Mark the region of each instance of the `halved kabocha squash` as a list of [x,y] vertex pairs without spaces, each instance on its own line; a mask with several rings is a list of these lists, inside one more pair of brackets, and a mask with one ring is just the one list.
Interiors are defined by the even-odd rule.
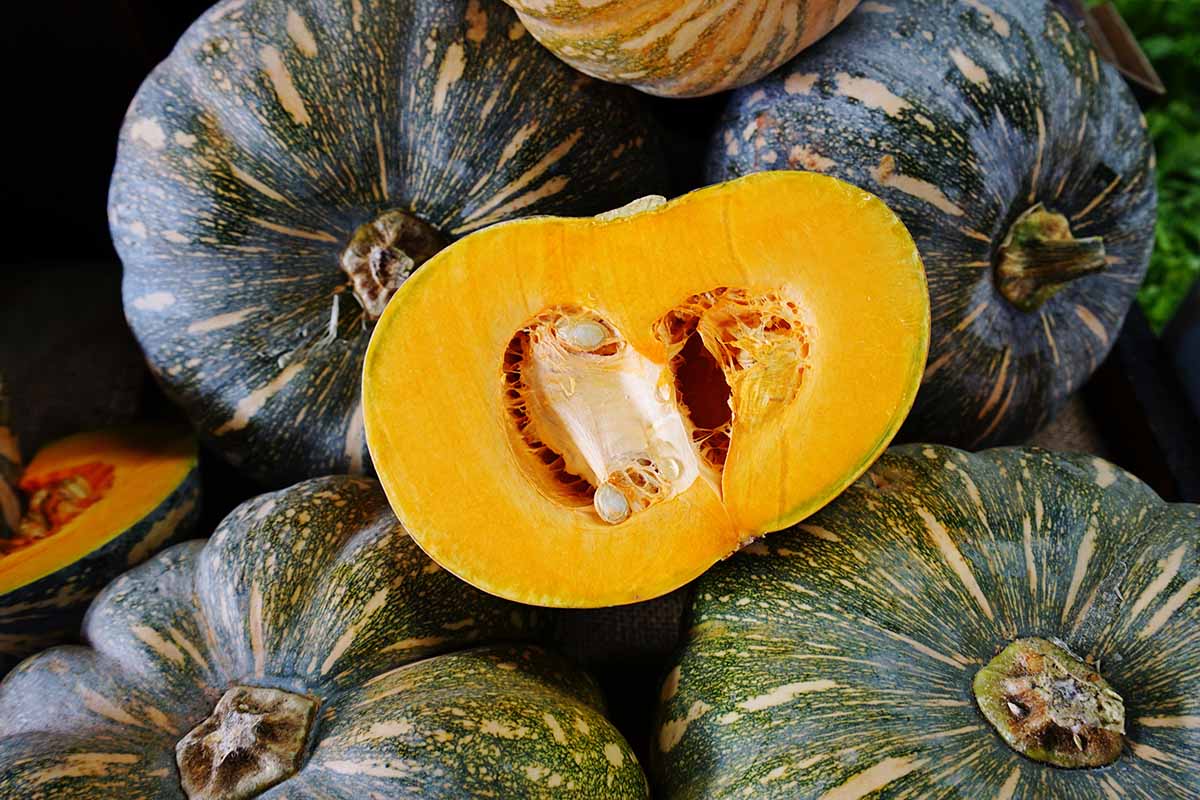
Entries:
[[782,528],[817,510],[859,475],[891,440],[914,399],[928,345],[929,311],[923,269],[909,232],[880,200],[844,182],[813,174],[779,171],[701,190],[669,204],[648,200],[594,219],[541,218],[511,222],[474,234],[437,255],[398,291],[377,326],[364,363],[364,413],[371,455],[393,507],[419,544],[441,565],[484,590],[524,602],[557,606],[602,606],[647,599],[677,588],[753,537]]
[[154,554],[161,547],[190,533],[199,515],[199,482],[195,439],[184,427],[167,424],[147,424],[69,436],[41,449],[22,472],[16,442],[5,418],[7,408],[0,380],[0,676],[28,654],[73,636],[91,599],[113,578]]

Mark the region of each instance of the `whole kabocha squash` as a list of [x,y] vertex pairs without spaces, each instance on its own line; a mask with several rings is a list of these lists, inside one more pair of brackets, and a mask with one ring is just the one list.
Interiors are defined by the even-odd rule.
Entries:
[[4,379],[0,375],[0,677],[28,654],[73,637],[92,598],[115,577],[152,555],[163,546],[190,535],[199,517],[200,484],[195,438],[182,425],[142,424],[70,436],[42,447],[22,471],[17,441],[9,424]]
[[195,23],[135,97],[124,124],[110,195],[111,232],[125,266],[124,297],[129,321],[160,381],[214,446],[244,472],[275,487],[309,476],[369,470],[359,402],[359,373],[371,327],[402,280],[445,244],[472,230],[518,215],[599,212],[661,187],[662,170],[635,93],[584,79],[539,47],[500,0],[308,0],[225,0]]
[[756,81],[833,29],[857,4],[859,0],[702,0],[686,3],[668,0],[504,0],[519,12],[520,18],[533,35],[566,62],[589,75],[634,86],[652,94],[673,97],[690,97],[710,94]]
[[398,524],[376,482],[331,476],[247,501],[227,517],[210,541],[180,544],[112,583],[91,607],[83,630],[91,647],[54,648],[26,661],[0,684],[0,796],[28,798],[281,798],[285,797],[396,798],[527,797],[646,798],[646,779],[627,744],[603,716],[596,685],[565,661],[534,646],[494,644],[497,640],[528,640],[550,621],[538,610],[512,605],[475,591],[429,561]]
[[914,236],[928,272],[933,318],[932,342],[924,384],[901,436],[971,447],[1020,442],[1050,419],[1066,398],[1088,378],[1110,349],[1146,269],[1153,241],[1156,202],[1153,153],[1136,103],[1119,75],[1057,9],[1042,0],[900,0],[861,5],[836,32],[765,80],[734,95],[712,146],[707,173],[713,182],[760,169],[802,168],[836,175],[879,195],[898,213]]
[[664,799],[745,797],[794,798],[1200,798],[1200,506],[1164,504],[1147,486],[1101,459],[1021,449],[990,450],[974,455],[941,446],[894,447],[840,499],[794,530],[759,541],[700,580],[683,653],[664,683],[652,762]]

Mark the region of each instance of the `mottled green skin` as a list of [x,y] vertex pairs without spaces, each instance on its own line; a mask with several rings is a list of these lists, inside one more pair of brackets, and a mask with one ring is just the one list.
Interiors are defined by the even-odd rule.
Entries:
[[[375,481],[337,477],[312,480],[247,502],[228,516],[208,543],[191,542],[176,546],[112,583],[90,609],[84,629],[92,648],[55,648],[27,661],[0,684],[0,796],[30,798],[181,798],[173,751],[177,739],[208,715],[224,690],[232,684],[268,685],[318,697],[321,704],[310,750],[298,774],[261,795],[266,798],[401,798],[524,797],[645,798],[646,780],[629,747],[604,717],[596,686],[567,662],[534,646],[485,644],[499,640],[528,640],[544,632],[551,620],[543,611],[502,601],[472,589],[431,562],[400,527]],[[106,760],[94,770],[79,766]]]
[[[797,798],[897,798],[1149,799],[1200,798],[1200,506],[1165,504],[1140,481],[1099,459],[1022,449],[991,450],[974,455],[944,447],[906,446],[892,449],[844,495],[806,523],[758,541],[699,580],[687,642],[664,687],[651,763],[663,800],[742,797]],[[1058,638],[1092,664],[1125,700],[1128,741],[1114,765],[1096,770],[1065,770],[1025,760],[1000,739],[972,702],[974,674],[1016,637]]]
[[163,547],[193,536],[201,512],[200,503],[201,484],[198,467],[194,465],[174,490],[150,513],[102,546],[76,561],[45,577],[0,596],[0,677],[24,658],[51,645],[74,639],[77,635],[84,615],[95,596],[118,575],[140,563]]
[[[390,208],[411,211],[452,239],[496,221],[529,214],[584,215],[600,212],[664,188],[665,172],[635,91],[583,78],[538,45],[500,0],[225,0],[195,22],[133,100],[122,132],[109,203],[112,236],[126,268],[123,288],[127,317],[156,375],[214,447],[247,474],[275,488],[312,475],[369,472],[370,460],[362,430],[359,378],[370,329],[338,261],[357,228]],[[336,302],[336,336],[327,335]]]
[[[1099,60],[1087,40],[1044,0],[891,0],[862,4],[835,31],[769,77],[734,94],[711,144],[707,179],[721,181],[763,169],[813,169],[837,176],[880,196],[903,219],[918,246],[927,271],[932,307],[931,348],[923,385],[901,435],[909,441],[936,441],[969,448],[1018,443],[1043,426],[1099,365],[1111,347],[1147,267],[1153,241],[1156,204],[1153,152],[1137,104],[1115,68]],[[1021,311],[999,294],[993,274],[999,251],[1015,219],[1038,202],[1068,218],[1075,237],[1103,237],[1109,263],[1103,272],[1077,279],[1034,312]],[[855,235],[850,220],[842,235]]]

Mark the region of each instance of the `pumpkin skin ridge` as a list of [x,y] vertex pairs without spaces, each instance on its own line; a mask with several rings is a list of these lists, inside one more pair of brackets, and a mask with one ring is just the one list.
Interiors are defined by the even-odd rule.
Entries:
[[[797,528],[756,543],[697,582],[684,643],[663,686],[650,769],[663,798],[733,797],[750,784],[766,797],[817,796],[871,780],[872,797],[1106,797],[1111,784],[1145,797],[1196,797],[1195,734],[1185,726],[1196,710],[1196,643],[1187,631],[1197,623],[1200,568],[1195,532],[1200,530],[1200,506],[1167,503],[1130,474],[1097,458],[1028,448],[999,448],[972,454],[941,446],[895,446],[839,500]],[[1112,766],[1078,771],[1048,767],[1018,756],[1003,743],[977,709],[970,685],[976,671],[1013,639],[1028,635],[1062,640],[1103,674],[1125,699],[1128,742]],[[995,617],[991,620],[918,514],[900,515],[900,509],[923,511],[944,528]],[[1032,547],[1022,545],[1024,520],[1034,521],[1041,507],[1042,525],[1033,524]],[[1036,575],[1029,578],[1025,552],[1032,552]],[[760,735],[746,741],[745,726],[754,726]],[[1083,577],[1073,581],[1082,552]]]
[[137,93],[124,124],[108,205],[114,242],[126,266],[123,287],[127,317],[158,381],[201,431],[202,440],[268,489],[318,474],[371,471],[362,435],[356,382],[368,337],[359,324],[360,309],[351,297],[341,295],[337,337],[324,336],[345,281],[337,260],[357,227],[389,208],[409,210],[456,238],[468,228],[525,213],[595,213],[663,185],[666,174],[654,131],[630,91],[582,80],[526,37],[508,38],[510,11],[496,0],[469,0],[487,22],[467,19],[468,1],[391,0],[358,12],[311,2],[294,7],[272,0],[226,1],[201,16]]
[[[915,237],[927,267],[934,310],[929,370],[901,439],[908,441],[934,440],[971,449],[1021,442],[1049,419],[1096,368],[1112,345],[1150,258],[1155,210],[1153,151],[1132,95],[1111,66],[1097,60],[1085,38],[1043,0],[1006,0],[986,6],[993,19],[973,6],[948,0],[904,0],[885,9],[860,7],[836,30],[773,75],[734,94],[710,146],[706,176],[712,182],[762,169],[804,168],[840,176],[882,197],[904,220]],[[1000,243],[1019,214],[1038,201],[1069,216],[1076,237],[1103,235],[1110,261],[1105,271],[1073,282],[1035,312],[1019,312],[997,292],[992,275]]]
[[[505,756],[507,724],[527,730],[491,786],[526,791],[545,786],[553,768],[561,781],[576,783],[566,796],[607,797],[605,785],[627,797],[646,797],[645,777],[623,738],[602,715],[603,701],[594,681],[563,658],[530,642],[546,633],[552,621],[539,612],[486,596],[458,582],[424,556],[391,515],[377,484],[364,478],[321,478],[245,502],[221,523],[220,538],[178,544],[122,576],[103,591],[85,617],[85,636],[92,646],[59,646],[24,661],[0,686],[0,795],[40,798],[79,797],[178,797],[174,742],[207,715],[230,683],[242,683],[310,694],[322,700],[301,771],[259,796],[267,798],[324,793],[335,796],[413,795],[454,797],[473,786],[467,767],[490,766]],[[440,680],[448,699],[465,679],[470,686],[492,687],[486,717],[497,724],[493,732],[456,727],[454,715],[411,716],[412,704]],[[484,749],[499,745],[498,755],[430,744],[435,727],[457,734],[476,733]],[[445,779],[388,773],[384,765],[414,759],[445,770]],[[457,705],[471,710],[474,698],[459,695]],[[225,580],[224,589],[198,582]],[[558,715],[553,725],[537,715]],[[490,785],[475,781],[474,792]]]

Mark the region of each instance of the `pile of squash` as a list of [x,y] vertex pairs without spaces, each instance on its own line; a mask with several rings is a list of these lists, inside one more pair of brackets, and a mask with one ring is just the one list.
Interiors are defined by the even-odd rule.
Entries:
[[[1148,265],[1155,219],[1154,156],[1133,96],[1068,17],[1049,0],[338,0],[222,0],[193,25],[133,98],[121,134],[107,212],[122,265],[124,314],[158,386],[191,424],[147,422],[49,443],[26,465],[0,388],[0,672],[0,793],[15,798],[536,798],[1200,798],[1200,506],[1166,504],[1135,477],[1100,459],[1018,446],[1049,421],[1106,357]],[[550,646],[560,614],[657,598],[688,585],[691,606],[679,651],[664,676],[648,752],[638,754],[610,719],[597,682]],[[648,101],[632,87],[673,99],[725,92],[702,165],[686,165],[659,116],[694,100]],[[212,468],[234,471],[252,496],[198,541],[198,442]],[[708,186],[679,185],[699,170]]]

